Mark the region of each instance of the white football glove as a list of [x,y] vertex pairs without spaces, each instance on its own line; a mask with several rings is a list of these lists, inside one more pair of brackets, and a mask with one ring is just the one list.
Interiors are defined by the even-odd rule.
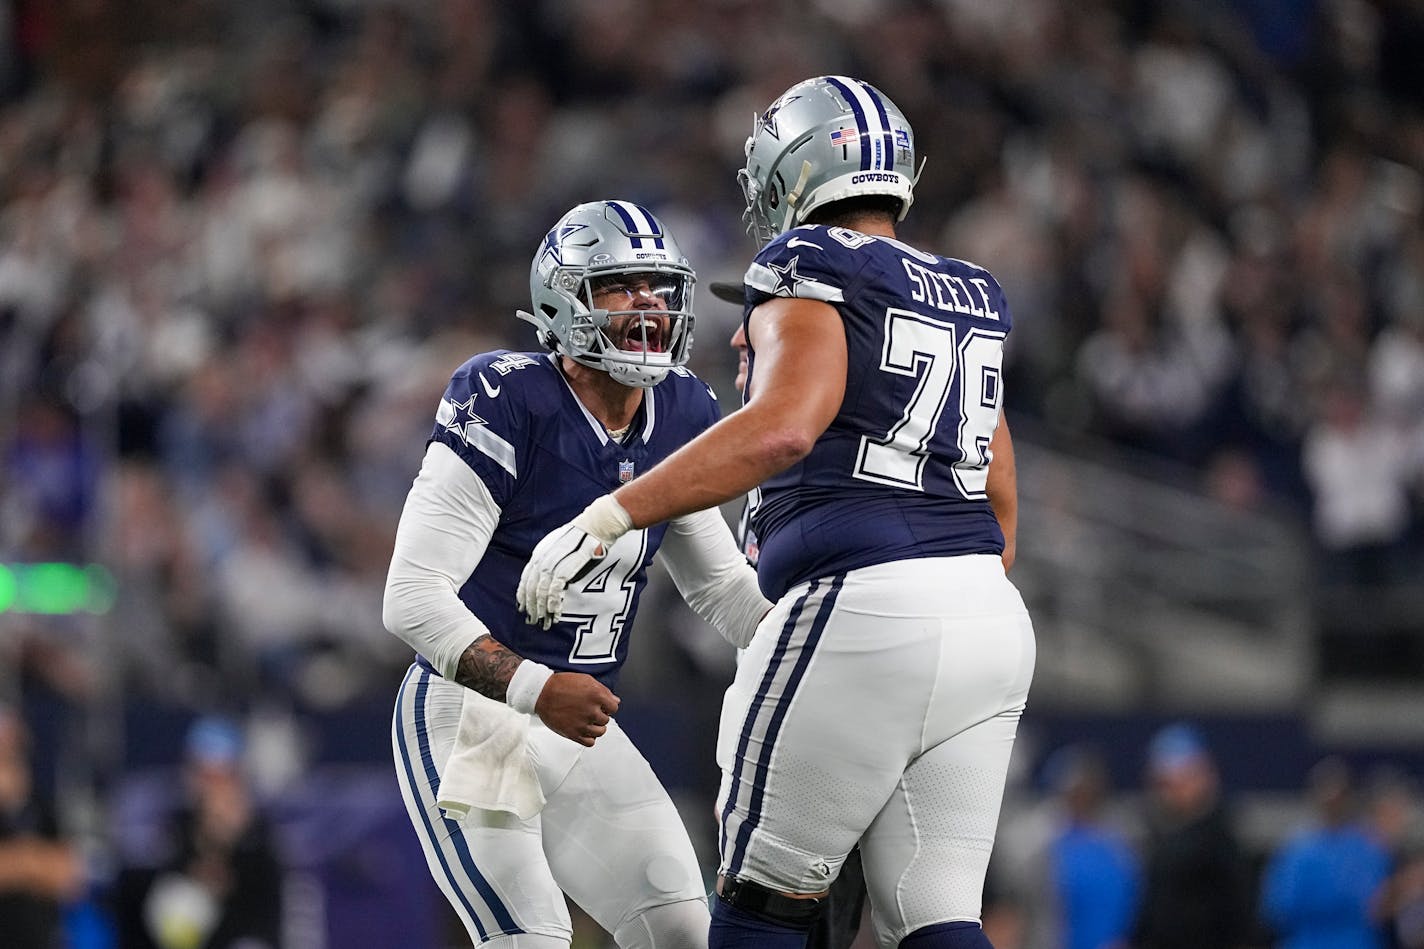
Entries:
[[516,593],[516,603],[532,623],[539,623],[546,629],[560,617],[562,605],[568,584],[581,577],[608,553],[614,543],[632,528],[632,521],[625,509],[609,494],[597,499],[569,523],[547,534],[535,547],[522,573]]

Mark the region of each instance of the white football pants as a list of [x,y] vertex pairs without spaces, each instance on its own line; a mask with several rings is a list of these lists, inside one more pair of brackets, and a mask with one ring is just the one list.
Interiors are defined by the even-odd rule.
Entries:
[[529,736],[547,806],[527,822],[503,812],[473,810],[462,823],[447,819],[435,803],[440,774],[452,752],[465,689],[417,664],[410,668],[401,687],[393,719],[392,736],[397,776],[406,806],[434,878],[476,943],[518,949],[568,946],[572,933],[565,892],[626,949],[698,949],[705,946],[709,918],[702,875],[691,842],[674,805],[646,761],[613,720],[594,746],[587,749],[548,730],[535,718]]
[[851,848],[859,841],[878,943],[892,948],[909,932],[935,923],[979,919],[983,887],[1017,725],[1030,687],[1035,658],[1034,632],[1021,598],[994,555],[894,561],[799,585],[786,593],[762,622],[725,696],[717,752],[722,779],[719,795],[721,871],[785,892],[810,893],[826,890]]

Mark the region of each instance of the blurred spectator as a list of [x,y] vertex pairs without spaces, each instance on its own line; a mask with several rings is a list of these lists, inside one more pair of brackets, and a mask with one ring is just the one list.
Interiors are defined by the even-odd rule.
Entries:
[[1098,750],[1085,746],[1068,746],[1053,753],[1044,764],[1044,781],[1052,795],[1050,806],[1054,808],[1054,825],[1038,862],[1045,875],[1034,892],[1025,892],[1025,901],[1032,907],[1029,944],[1037,949],[1126,949],[1141,896],[1141,872],[1138,860],[1127,838],[1105,813],[1110,789],[1107,771]]
[[1363,821],[1366,832],[1388,855],[1392,867],[1401,862],[1406,853],[1424,843],[1424,812],[1421,812],[1417,783],[1409,774],[1392,765],[1380,765],[1370,775],[1365,790],[1365,812]]
[[36,796],[30,768],[28,732],[16,711],[0,703],[0,944],[9,949],[59,949],[61,945],[61,913],[66,903],[80,896],[84,880],[82,864],[77,849],[60,834],[54,810]]
[[1372,399],[1378,407],[1380,420],[1388,429],[1386,436],[1399,442],[1403,450],[1403,479],[1409,492],[1414,518],[1406,575],[1417,575],[1424,566],[1424,496],[1424,235],[1417,235],[1411,243],[1411,266],[1401,266],[1398,278],[1392,282],[1391,293],[1398,299],[1395,319],[1375,340],[1370,351],[1370,390]]
[[28,393],[20,404],[16,428],[0,459],[0,489],[4,529],[0,534],[0,547],[15,550],[32,561],[81,559],[95,504],[103,456],[82,429],[74,411],[49,393]]
[[1374,913],[1378,920],[1383,946],[1387,949],[1421,949],[1424,945],[1424,851],[1424,814],[1420,810],[1416,783],[1409,775],[1392,766],[1381,766],[1371,775],[1367,788],[1365,831],[1386,855],[1390,878],[1377,897]]
[[1406,459],[1402,443],[1373,416],[1367,395],[1356,381],[1342,379],[1330,383],[1325,390],[1322,414],[1306,432],[1303,451],[1304,472],[1314,495],[1314,533],[1325,557],[1323,578],[1328,584],[1373,587],[1396,580],[1404,567],[1405,539],[1409,528],[1410,509],[1406,486]]
[[1137,175],[1119,184],[1113,267],[1105,279],[1099,326],[1078,349],[1076,371],[1091,400],[1096,430],[1121,443],[1179,460],[1200,458],[1207,416],[1226,385],[1235,356],[1235,344],[1219,323],[1218,304],[1221,265],[1198,267],[1190,260],[1196,254],[1190,235],[1197,225],[1165,183]]
[[1247,944],[1251,934],[1252,900],[1246,858],[1222,796],[1215,761],[1199,730],[1189,724],[1179,723],[1167,726],[1154,735],[1148,747],[1147,772],[1150,793],[1144,861],[1145,876],[1142,902],[1132,944],[1140,949],[1200,949],[1207,946],[1233,949]]
[[1306,786],[1317,824],[1290,837],[1270,858],[1262,880],[1261,914],[1278,938],[1279,949],[1380,949],[1384,946],[1375,914],[1389,871],[1386,850],[1358,823],[1353,777],[1343,760],[1328,757],[1311,769]]
[[121,949],[276,949],[280,944],[283,897],[283,870],[272,832],[255,799],[242,765],[244,744],[241,732],[230,720],[208,716],[194,721],[186,737],[180,800],[170,815],[166,853],[155,867],[124,867],[116,887],[116,916]]
[[1405,855],[1390,881],[1388,900],[1385,909],[1388,937],[1392,940],[1389,945],[1398,949],[1424,949],[1424,850],[1415,850]]
[[109,617],[114,628],[125,630],[124,648],[115,657],[121,664],[124,687],[141,695],[159,697],[172,703],[195,704],[221,695],[220,654],[212,616],[211,593],[182,518],[182,511],[156,465],[132,459],[116,466],[109,479],[105,508],[106,519],[97,555],[115,575],[116,599]]

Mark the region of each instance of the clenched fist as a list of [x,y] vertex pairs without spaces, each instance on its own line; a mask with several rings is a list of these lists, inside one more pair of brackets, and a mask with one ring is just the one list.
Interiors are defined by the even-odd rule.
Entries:
[[535,703],[535,712],[545,725],[560,735],[587,747],[592,747],[596,739],[606,733],[610,716],[617,711],[621,701],[607,687],[588,674],[573,672],[556,672],[549,678]]

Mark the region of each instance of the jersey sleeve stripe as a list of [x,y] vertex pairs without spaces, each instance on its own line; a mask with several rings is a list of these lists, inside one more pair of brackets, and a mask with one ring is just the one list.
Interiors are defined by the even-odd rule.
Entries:
[[515,450],[510,443],[483,426],[469,425],[464,432],[466,443],[471,447],[479,451],[501,466],[513,478],[518,478]]
[[744,278],[747,285],[773,296],[789,296],[831,303],[844,302],[844,295],[842,289],[805,277],[800,277],[790,292],[784,292],[782,281],[770,268],[759,263],[753,263]]

